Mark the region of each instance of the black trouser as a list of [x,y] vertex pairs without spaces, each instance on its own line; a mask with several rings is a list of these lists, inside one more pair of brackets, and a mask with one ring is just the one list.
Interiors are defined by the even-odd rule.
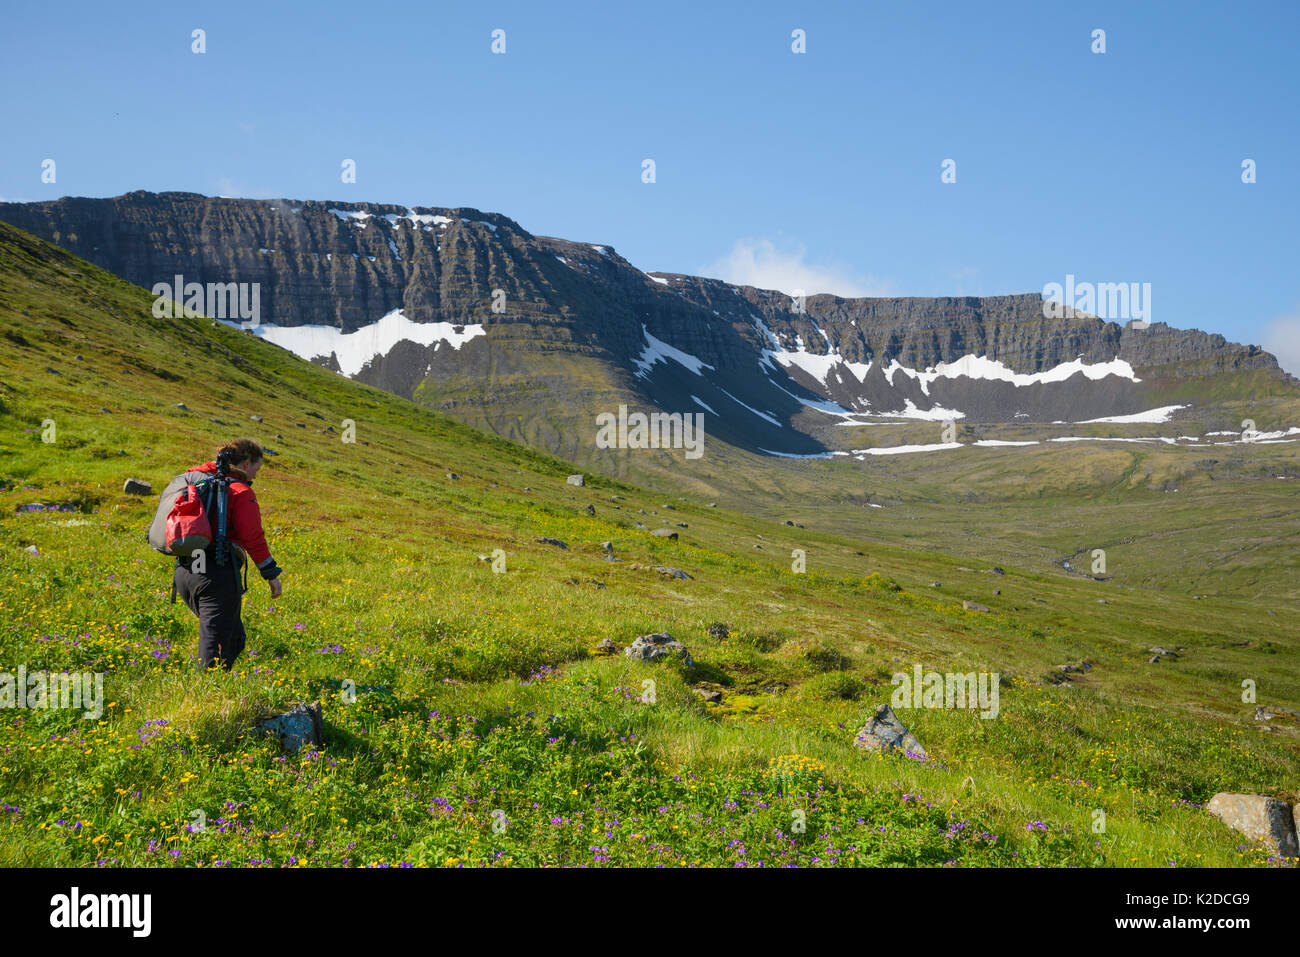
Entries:
[[176,592],[199,618],[199,654],[203,669],[211,668],[219,656],[225,669],[229,671],[245,646],[246,637],[241,618],[242,589],[237,565],[233,561],[224,567],[216,566],[210,558],[207,564],[208,572],[203,575],[190,571],[188,560],[179,560],[173,575]]

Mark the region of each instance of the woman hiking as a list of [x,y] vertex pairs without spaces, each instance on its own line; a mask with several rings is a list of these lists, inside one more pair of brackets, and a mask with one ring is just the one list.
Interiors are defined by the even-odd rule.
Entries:
[[271,555],[262,526],[259,504],[251,486],[264,461],[261,445],[249,439],[236,439],[218,449],[217,458],[187,471],[186,479],[193,484],[218,474],[218,462],[225,460],[230,478],[227,512],[227,534],[232,554],[223,557],[214,553],[217,549],[209,545],[199,563],[192,557],[178,557],[174,575],[174,591],[199,618],[199,654],[203,669],[211,668],[219,658],[225,670],[229,671],[245,646],[246,636],[241,617],[242,596],[247,586],[241,586],[240,574],[250,557],[269,586],[273,600],[282,594],[281,571]]

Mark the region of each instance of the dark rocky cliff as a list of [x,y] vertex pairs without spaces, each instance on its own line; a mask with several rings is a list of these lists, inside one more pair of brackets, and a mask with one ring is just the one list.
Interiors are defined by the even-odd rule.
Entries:
[[[262,323],[277,326],[320,325],[352,334],[396,310],[417,323],[482,324],[484,333],[456,348],[407,342],[375,355],[356,377],[503,433],[572,456],[584,441],[592,413],[632,399],[672,410],[710,408],[710,433],[748,447],[799,453],[819,451],[821,445],[788,425],[811,403],[829,399],[848,409],[888,412],[908,404],[963,408],[970,418],[1040,420],[1131,413],[1149,404],[1144,388],[1123,377],[1019,388],[1002,382],[940,381],[928,392],[899,372],[887,379],[882,368],[894,362],[918,371],[971,354],[999,361],[1017,373],[1038,373],[1082,357],[1089,364],[1124,359],[1142,379],[1173,380],[1256,369],[1286,379],[1269,353],[1215,335],[1156,323],[1141,331],[1085,315],[1046,319],[1038,294],[987,297],[844,299],[828,295],[809,296],[800,315],[787,295],[700,277],[644,274],[609,247],[533,235],[505,216],[466,208],[427,208],[356,202],[223,199],[188,193],[135,192],[111,199],[68,198],[43,203],[0,204],[1,218],[147,288],[183,275],[185,282],[259,283]],[[835,353],[848,363],[875,363],[863,380],[838,368],[823,380],[764,359],[764,350],[801,350],[816,354]],[[707,375],[667,360],[643,365],[650,335],[708,365]],[[334,355],[307,356],[338,368]]]

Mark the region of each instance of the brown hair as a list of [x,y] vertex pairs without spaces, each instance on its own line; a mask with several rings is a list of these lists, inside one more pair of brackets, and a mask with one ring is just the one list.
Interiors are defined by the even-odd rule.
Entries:
[[257,442],[246,438],[241,438],[229,442],[219,448],[216,454],[228,453],[231,464],[236,464],[248,460],[256,462],[263,460],[263,449]]

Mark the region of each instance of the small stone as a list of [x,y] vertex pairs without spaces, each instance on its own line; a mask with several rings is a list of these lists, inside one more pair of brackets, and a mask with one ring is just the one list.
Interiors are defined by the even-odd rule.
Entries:
[[605,541],[600,543],[603,550],[607,552],[613,552],[613,546],[612,541]]
[[711,637],[717,640],[724,641],[730,637],[728,626],[723,623],[712,623],[707,628],[707,634]]
[[585,479],[583,474],[573,474],[568,476],[566,480],[567,484],[573,485],[579,487],[585,487]]
[[674,541],[678,539],[678,533],[666,528],[652,530],[651,534],[655,537],[666,538]]
[[618,645],[609,638],[604,638],[596,646],[596,650],[602,654],[609,655],[617,654],[620,649]]
[[152,493],[152,485],[147,482],[133,478],[129,478],[124,482],[123,492],[127,495],[147,495]]
[[585,512],[590,516],[594,516],[596,513],[596,511],[593,504],[589,504],[585,506]]
[[263,417],[259,415],[250,415],[250,420],[260,423],[263,422]]
[[653,566],[654,570],[677,579],[688,580],[692,580],[692,576],[680,569],[676,568],[661,566]]
[[932,582],[929,587],[936,588],[937,588],[941,587],[941,583],[939,582]]
[[181,410],[188,410],[188,407],[184,402],[174,404],[174,408]]
[[539,543],[546,544],[568,550],[567,549],[567,545],[562,541],[554,538],[544,537],[535,540]]
[[990,609],[986,606],[976,602],[968,600],[964,600],[963,603],[962,609],[979,612],[989,612]]
[[721,704],[723,699],[721,692],[713,689],[703,688],[696,688],[692,690],[707,703]]
[[450,472],[445,475],[449,480],[458,481],[461,477],[456,473]]
[[24,552],[30,555],[39,557],[41,553],[40,552],[36,545],[28,545],[24,550]]

